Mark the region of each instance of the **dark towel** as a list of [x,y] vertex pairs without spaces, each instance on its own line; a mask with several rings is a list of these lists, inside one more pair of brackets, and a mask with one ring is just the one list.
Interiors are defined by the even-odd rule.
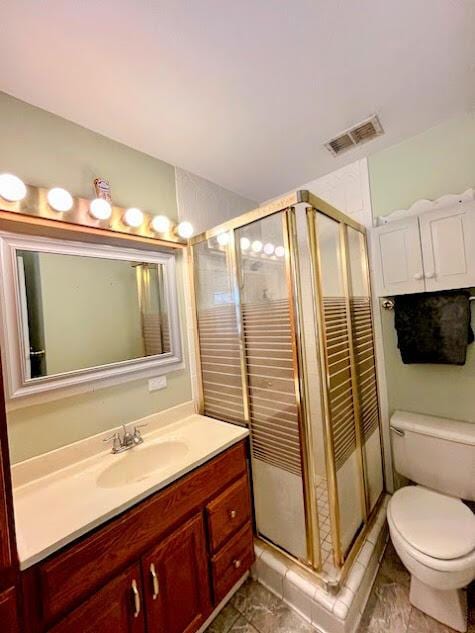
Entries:
[[467,345],[474,341],[474,335],[471,327],[470,294],[467,290],[454,290],[441,292],[403,295],[395,297],[395,325],[398,337],[398,344],[404,364],[421,363],[465,365]]

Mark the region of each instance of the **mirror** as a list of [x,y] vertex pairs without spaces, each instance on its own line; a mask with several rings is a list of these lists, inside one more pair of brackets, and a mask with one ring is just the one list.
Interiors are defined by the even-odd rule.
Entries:
[[175,285],[175,258],[173,254],[89,246],[36,238],[23,238],[19,236],[3,236],[2,241],[2,265],[5,282],[6,330],[3,335],[10,348],[9,365],[13,398],[39,384],[47,383],[49,389],[61,386],[61,380],[74,385],[74,377],[102,378],[113,369],[121,374],[128,371],[181,361]]

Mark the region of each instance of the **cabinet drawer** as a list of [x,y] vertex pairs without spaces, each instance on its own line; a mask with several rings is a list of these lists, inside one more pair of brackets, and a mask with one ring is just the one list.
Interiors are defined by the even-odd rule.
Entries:
[[211,551],[215,552],[235,533],[246,523],[250,521],[251,510],[250,506],[249,489],[247,474],[235,483],[227,490],[220,495],[207,506],[207,516]]
[[254,554],[252,525],[248,523],[234,536],[222,550],[212,558],[212,573],[215,604],[220,602],[234,585],[251,566],[254,561]]

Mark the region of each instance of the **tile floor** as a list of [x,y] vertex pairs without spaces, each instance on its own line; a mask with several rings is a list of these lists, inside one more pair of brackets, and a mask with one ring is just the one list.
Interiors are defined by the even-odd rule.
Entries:
[[[437,622],[413,608],[409,602],[409,575],[400,561],[391,544],[389,543],[359,627],[357,633],[453,633],[453,630]],[[281,600],[258,583],[249,579],[238,591],[229,603],[207,629],[207,633],[315,633],[315,629],[307,622],[295,613]],[[469,629],[469,633],[475,633],[475,592],[471,590],[469,600],[471,609]]]

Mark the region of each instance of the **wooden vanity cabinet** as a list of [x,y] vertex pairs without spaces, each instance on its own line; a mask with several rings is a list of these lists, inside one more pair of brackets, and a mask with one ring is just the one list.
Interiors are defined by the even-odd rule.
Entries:
[[28,633],[193,633],[199,629],[226,594],[250,567],[254,559],[249,483],[247,471],[246,444],[242,441],[162,490],[149,497],[107,524],[23,572],[23,590]]

